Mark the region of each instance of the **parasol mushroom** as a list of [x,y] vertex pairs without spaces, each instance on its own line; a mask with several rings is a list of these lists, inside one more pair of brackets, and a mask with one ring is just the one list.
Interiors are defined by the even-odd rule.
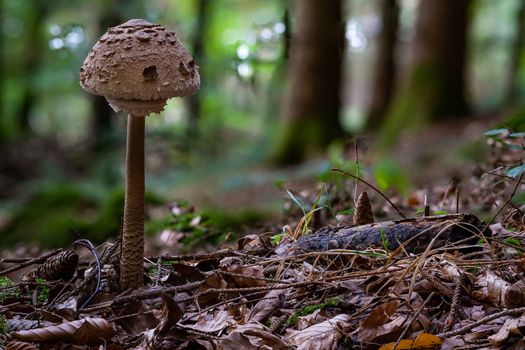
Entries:
[[126,153],[126,175],[120,280],[121,288],[140,288],[143,284],[144,222],[144,134],[145,118],[148,114],[162,112],[168,98],[191,95],[198,90],[200,83],[198,68],[193,59],[173,32],[160,25],[153,24],[141,19],[134,19],[110,29],[98,40],[85,60],[80,70],[80,84],[84,90],[93,94],[104,96],[112,108],[117,112],[122,111],[128,114]]

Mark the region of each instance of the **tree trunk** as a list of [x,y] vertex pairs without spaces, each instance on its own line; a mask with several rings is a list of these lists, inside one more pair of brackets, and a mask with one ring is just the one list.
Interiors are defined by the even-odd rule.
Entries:
[[416,36],[413,44],[412,61],[408,74],[406,84],[397,94],[387,115],[387,121],[380,142],[382,146],[388,146],[393,143],[400,132],[408,127],[420,126],[439,117],[456,117],[464,115],[468,111],[465,95],[465,69],[468,17],[470,0],[421,0],[418,11],[418,17],[416,25]]
[[[205,66],[203,61],[205,56],[204,53],[204,38],[210,11],[210,0],[197,0],[197,20],[193,42],[193,56],[198,65]],[[201,115],[201,94],[197,93],[188,98],[189,115],[187,135],[188,135],[190,142],[198,133],[198,125]]]
[[275,163],[286,164],[302,160],[308,152],[318,150],[323,148],[336,138],[342,135],[342,131],[339,120],[339,113],[341,98],[342,63],[344,52],[344,24],[342,12],[342,0],[312,0],[308,1],[296,0],[294,10],[296,21],[296,27],[292,37],[289,67],[289,85],[283,108],[284,119],[278,136],[276,148],[272,158]]
[[518,95],[519,87],[517,83],[517,79],[519,72],[519,67],[523,51],[525,40],[525,0],[521,0],[519,4],[519,8],[516,15],[516,32],[510,55],[510,62],[506,84],[504,99],[505,105],[510,106],[515,105]]
[[378,38],[377,49],[374,66],[375,74],[373,78],[372,93],[372,99],[369,108],[367,123],[367,129],[377,129],[383,120],[390,102],[395,80],[395,69],[394,54],[395,50],[397,33],[399,24],[399,7],[396,0],[381,0],[380,6],[382,29]]
[[29,15],[29,19],[25,24],[27,32],[26,41],[26,45],[22,59],[23,64],[22,68],[25,81],[24,90],[22,93],[22,99],[18,111],[17,120],[18,132],[22,138],[31,133],[30,118],[31,112],[37,101],[37,92],[35,89],[35,81],[40,69],[41,60],[43,56],[44,46],[46,42],[44,33],[46,32],[44,25],[49,8],[46,1],[39,1],[35,3],[34,12]]
[[[91,124],[91,140],[93,140],[92,148],[96,155],[102,150],[110,148],[114,141],[114,135],[113,120],[114,113],[103,96],[93,96],[91,100],[93,116]],[[100,5],[98,27],[99,36],[104,34],[108,28],[116,26],[124,22],[124,18],[121,13],[121,9],[127,4],[128,0],[123,0]]]

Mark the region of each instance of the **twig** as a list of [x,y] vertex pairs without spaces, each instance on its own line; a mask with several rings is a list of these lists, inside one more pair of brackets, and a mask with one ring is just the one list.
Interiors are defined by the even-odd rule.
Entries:
[[[358,140],[356,140],[355,145],[356,165],[356,176],[359,177],[360,169],[359,157],[359,153]],[[357,202],[358,184],[358,179],[354,179],[356,180],[354,186],[354,205],[357,206]]]
[[481,234],[483,234],[496,218],[510,202],[516,193],[518,189],[522,179],[525,174],[525,173],[522,173],[516,181],[516,185],[514,186],[513,190],[508,198],[498,211],[485,226],[481,232]]
[[402,218],[406,219],[406,217],[396,205],[384,194],[376,187],[358,176],[356,176],[341,169],[337,168],[332,168],[331,171],[338,172],[351,177],[362,182],[366,185],[373,189],[375,191],[387,201]]
[[89,240],[83,239],[81,239],[74,242],[73,246],[79,245],[83,246],[89,250],[93,255],[94,256],[97,267],[96,272],[97,270],[97,284],[94,292],[92,292],[90,296],[83,303],[80,308],[81,309],[90,302],[95,295],[100,291],[102,267],[97,253],[96,250],[93,245]]
[[491,321],[500,317],[509,315],[520,314],[525,312],[525,307],[521,307],[517,308],[509,309],[496,313],[492,314],[481,319],[469,325],[460,328],[454,331],[445,332],[436,335],[441,338],[446,338],[451,337],[465,333],[472,330],[474,328],[487,322]]
[[[62,300],[66,299],[69,295],[76,295],[87,287],[93,278],[98,274],[96,269],[90,270],[90,272],[79,285],[72,290],[60,296],[60,298],[54,298],[57,300]],[[110,248],[106,250],[99,262],[100,266],[104,266],[109,260],[113,256],[120,244],[120,239],[118,239]]]
[[50,257],[55,255],[61,252],[63,250],[61,249],[56,249],[41,256],[27,261],[19,264],[20,265],[14,266],[12,267],[2,271],[0,271],[0,276],[4,276],[8,274],[26,267],[31,265],[38,264],[42,263]]
[[423,303],[416,312],[411,318],[409,322],[408,321],[407,326],[406,326],[394,345],[391,350],[395,350],[401,341],[406,335],[411,327],[412,324],[417,318],[421,312],[432,298],[434,296],[434,292],[431,292],[424,302]]

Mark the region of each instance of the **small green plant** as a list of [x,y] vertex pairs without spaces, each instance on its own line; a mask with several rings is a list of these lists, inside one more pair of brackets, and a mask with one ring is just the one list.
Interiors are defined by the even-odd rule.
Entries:
[[288,326],[293,326],[297,324],[298,320],[299,317],[308,315],[312,313],[317,310],[325,308],[329,306],[335,306],[339,305],[341,301],[335,298],[331,298],[326,301],[327,302],[317,304],[309,305],[295,312],[290,316],[286,322],[287,327]]
[[506,240],[505,238],[505,243],[509,244],[510,245],[514,246],[518,248],[521,247],[521,243],[518,239],[514,238],[507,238]]
[[[12,288],[2,291],[4,292],[0,292],[0,302],[3,302],[6,298],[11,297],[18,297],[20,294],[20,290],[18,287],[14,287],[11,289]],[[3,288],[12,286],[13,284],[12,280],[6,277],[0,277],[0,287],[4,287]]]
[[389,250],[389,243],[384,231],[384,228],[381,228],[380,230],[380,234],[382,243],[384,249],[388,254]]
[[277,245],[281,242],[283,235],[282,233],[278,234],[277,234],[273,236],[271,236],[271,240],[272,244]]
[[8,287],[12,285],[13,283],[9,278],[5,277],[0,277],[0,287]]
[[46,303],[48,301],[49,297],[49,287],[45,285],[42,285],[46,283],[46,280],[42,278],[36,278],[35,281],[36,283],[41,284],[36,287],[37,295],[37,300],[42,303]]
[[523,249],[521,249],[521,243],[518,239],[514,238],[507,238],[503,241],[507,244],[513,247],[513,249],[515,249],[517,253],[521,254],[523,253]]

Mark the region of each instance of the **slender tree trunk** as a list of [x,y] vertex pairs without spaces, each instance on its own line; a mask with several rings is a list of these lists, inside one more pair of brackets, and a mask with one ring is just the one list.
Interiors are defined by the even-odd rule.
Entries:
[[[196,0],[197,10],[197,20],[193,42],[193,56],[198,65],[204,66],[205,53],[204,52],[204,41],[205,33],[208,21],[210,4],[210,0]],[[189,97],[188,101],[189,105],[189,116],[187,133],[191,141],[198,133],[198,125],[201,115],[201,95],[198,93]]]
[[518,95],[519,87],[517,83],[517,79],[519,72],[519,67],[523,52],[525,41],[525,0],[521,0],[519,4],[519,8],[516,15],[516,32],[510,55],[510,62],[504,96],[505,105],[510,106],[515,105]]
[[459,117],[465,115],[468,111],[465,95],[465,71],[468,17],[470,0],[421,0],[419,7],[416,28],[416,35],[413,45],[413,54],[412,61],[405,86],[398,91],[387,115],[387,120],[380,139],[380,146],[387,147],[392,144],[403,130],[409,127],[421,126],[430,121],[445,117]]
[[[290,12],[289,7],[286,7],[284,11],[283,18],[284,31],[283,36],[283,52],[282,56],[285,61],[289,60],[290,55],[291,39],[291,31],[290,16]],[[288,3],[289,1],[285,2]]]
[[369,108],[367,123],[367,128],[372,129],[378,128],[383,120],[390,102],[395,80],[395,64],[394,57],[399,20],[399,7],[396,0],[381,0],[380,7],[382,25],[382,29],[378,39],[377,50],[374,66],[374,73],[372,89],[372,99]]
[[17,117],[18,131],[22,137],[31,133],[30,118],[33,108],[37,101],[37,92],[35,89],[35,78],[39,72],[44,49],[45,42],[44,35],[45,31],[44,24],[49,8],[46,1],[36,1],[33,10],[35,12],[30,14],[30,18],[26,24],[27,36],[26,46],[24,50],[23,63],[23,72],[25,81],[21,104],[20,104]]
[[[93,141],[92,148],[96,155],[103,150],[111,147],[114,140],[115,133],[113,123],[113,119],[114,113],[103,96],[92,96],[91,99],[93,118],[91,124],[91,135],[90,139]],[[124,18],[121,13],[121,9],[126,6],[127,0],[121,0],[100,4],[98,27],[99,36],[104,34],[108,28],[116,26],[124,22]]]
[[342,64],[344,52],[344,24],[342,10],[342,0],[295,0],[294,15],[296,19],[296,27],[292,36],[289,69],[289,85],[283,108],[284,118],[273,159],[275,163],[285,164],[300,161],[308,152],[318,150],[323,148],[336,138],[342,135],[342,131],[339,120],[339,112],[341,101]]

